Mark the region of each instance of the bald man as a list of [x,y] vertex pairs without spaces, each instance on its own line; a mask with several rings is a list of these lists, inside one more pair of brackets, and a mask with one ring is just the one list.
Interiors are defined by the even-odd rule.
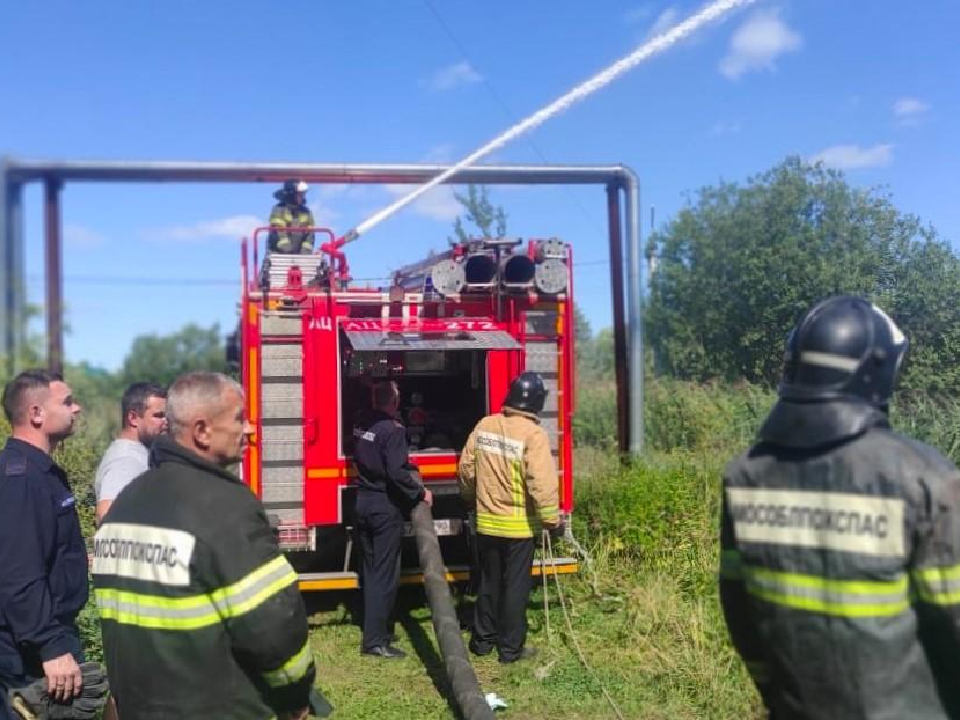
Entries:
[[244,419],[243,389],[233,380],[217,373],[193,373],[179,377],[167,391],[168,435],[157,438],[151,454],[151,469],[133,481],[116,500],[95,538],[93,571],[96,597],[102,621],[105,656],[112,673],[111,682],[123,720],[163,717],[227,717],[237,720],[263,720],[276,716],[284,720],[306,718],[315,673],[304,607],[298,590],[296,573],[281,554],[260,502],[228,468],[241,459],[250,428]]

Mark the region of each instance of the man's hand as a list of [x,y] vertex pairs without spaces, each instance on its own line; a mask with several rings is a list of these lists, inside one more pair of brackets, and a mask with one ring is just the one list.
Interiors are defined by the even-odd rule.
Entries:
[[279,720],[305,720],[308,718],[310,709],[309,706],[296,711],[287,712],[279,714]]
[[68,653],[53,659],[43,662],[42,666],[48,685],[48,694],[59,702],[65,702],[79,695],[82,689],[82,679],[80,669],[72,654]]
[[422,502],[426,504],[428,507],[432,507],[433,501],[433,493],[429,490],[425,490],[425,493]]

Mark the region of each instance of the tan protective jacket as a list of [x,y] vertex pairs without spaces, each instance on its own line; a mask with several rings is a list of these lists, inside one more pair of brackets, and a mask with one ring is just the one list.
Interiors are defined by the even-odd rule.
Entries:
[[511,538],[529,538],[539,534],[543,526],[554,527],[559,521],[558,496],[559,487],[558,474],[547,434],[534,415],[504,407],[504,412],[483,418],[471,434],[461,455],[459,466],[459,477],[462,498],[471,506],[475,503],[477,515],[477,531],[481,534]]

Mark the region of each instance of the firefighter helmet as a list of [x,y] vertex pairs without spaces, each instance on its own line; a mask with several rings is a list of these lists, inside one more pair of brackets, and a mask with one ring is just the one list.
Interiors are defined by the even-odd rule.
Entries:
[[788,336],[785,349],[783,377],[777,393],[782,399],[800,401],[822,401],[854,396],[879,407],[885,406],[893,392],[908,345],[907,339],[889,316],[875,305],[859,297],[845,295],[827,298],[813,306],[802,318]]
[[306,193],[309,188],[308,184],[302,180],[290,179],[284,182],[280,189],[274,193],[274,197],[279,201],[283,203],[290,203],[295,202],[297,193]]
[[543,408],[547,393],[541,376],[534,372],[524,372],[513,381],[510,387],[504,404],[514,409],[535,414],[540,412]]

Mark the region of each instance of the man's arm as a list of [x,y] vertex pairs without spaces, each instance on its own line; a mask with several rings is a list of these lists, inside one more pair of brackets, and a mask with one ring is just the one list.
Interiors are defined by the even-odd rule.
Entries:
[[762,643],[750,614],[750,606],[745,584],[740,553],[736,545],[725,494],[722,503],[720,537],[719,590],[721,603],[729,634],[768,709],[771,704],[767,701],[771,691],[771,681],[769,667],[762,649]]
[[921,484],[926,511],[920,513],[923,518],[916,531],[916,546],[913,553],[914,562],[911,568],[912,586],[916,590],[921,631],[920,636],[939,682],[954,683],[956,662],[960,652],[960,475],[954,474],[941,483]]
[[146,470],[142,463],[131,457],[122,457],[111,462],[103,468],[96,505],[96,523],[98,527],[120,492],[136,478]]
[[[301,254],[308,254],[312,253],[315,243],[315,236],[313,232],[307,232],[302,234],[301,246],[300,250]],[[311,211],[307,208],[307,226],[311,227],[315,226],[315,221]]]
[[52,552],[55,539],[56,515],[52,504],[25,475],[0,477],[0,606],[17,644],[31,647],[39,654],[52,694],[60,700],[79,692],[81,685],[80,670],[70,653],[71,644],[65,629],[57,621],[54,615],[54,605],[49,588],[45,559]]
[[213,570],[204,581],[209,593],[218,600],[234,655],[245,670],[261,684],[274,711],[282,717],[298,717],[309,704],[309,693],[315,678],[313,655],[309,644],[307,618],[297,583],[297,574],[280,552],[273,533],[264,514],[251,503],[248,511],[242,513],[224,534],[217,539],[217,548],[211,548]]
[[476,427],[468,438],[460,457],[458,469],[458,476],[461,496],[468,506],[472,507],[476,499]]
[[268,224],[272,227],[271,236],[276,238],[276,244],[277,248],[285,252],[290,250],[292,243],[290,233],[286,231],[287,225],[283,208],[278,205],[272,209]]
[[524,448],[525,477],[528,491],[534,501],[540,521],[547,528],[556,527],[559,523],[559,481],[557,468],[550,447],[548,435],[539,427],[537,432],[532,433]]
[[409,455],[404,427],[398,425],[382,433],[382,448],[386,472],[389,481],[414,505],[419,502],[426,499],[427,491],[410,470]]

